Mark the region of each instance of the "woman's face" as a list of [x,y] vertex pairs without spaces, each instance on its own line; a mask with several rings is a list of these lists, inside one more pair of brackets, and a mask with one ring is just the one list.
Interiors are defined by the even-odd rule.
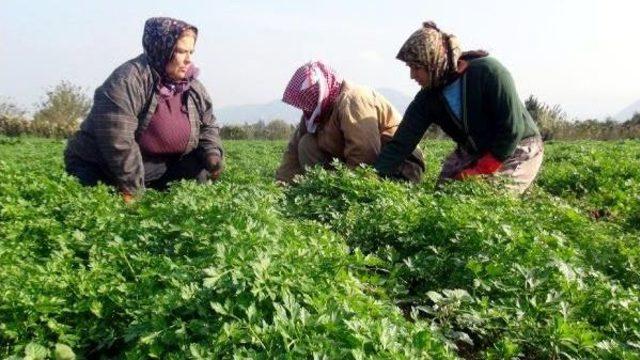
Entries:
[[410,78],[416,81],[421,87],[425,87],[428,83],[428,74],[424,66],[416,64],[406,64],[409,66],[410,70]]
[[182,36],[177,40],[171,61],[166,65],[165,70],[166,74],[173,80],[178,81],[184,79],[188,70],[191,65],[191,56],[193,55],[195,44],[195,36]]

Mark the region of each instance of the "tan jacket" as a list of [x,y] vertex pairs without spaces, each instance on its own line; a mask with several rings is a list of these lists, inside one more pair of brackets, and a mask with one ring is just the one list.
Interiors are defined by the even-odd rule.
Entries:
[[[333,107],[326,117],[320,121],[320,125],[314,135],[317,140],[318,147],[329,156],[343,161],[350,167],[355,167],[362,163],[367,164],[373,164],[379,155],[382,145],[392,138],[400,122],[401,117],[392,105],[381,95],[373,90],[344,81],[339,95]],[[296,175],[303,172],[298,159],[298,144],[300,140],[307,132],[304,120],[301,120],[288,145],[276,174],[276,179],[288,182]]]

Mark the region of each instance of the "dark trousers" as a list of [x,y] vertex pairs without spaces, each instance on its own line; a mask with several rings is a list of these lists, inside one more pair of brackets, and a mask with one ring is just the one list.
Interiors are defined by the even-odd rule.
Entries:
[[[165,190],[170,182],[186,179],[195,179],[200,183],[204,183],[210,178],[210,174],[205,168],[205,164],[197,154],[197,150],[186,155],[173,157],[161,158],[143,157],[145,187],[160,190]],[[116,185],[115,179],[106,166],[96,163],[86,161],[76,156],[71,155],[65,158],[66,172],[78,178],[80,183],[85,186],[94,186],[101,182],[108,185]]]

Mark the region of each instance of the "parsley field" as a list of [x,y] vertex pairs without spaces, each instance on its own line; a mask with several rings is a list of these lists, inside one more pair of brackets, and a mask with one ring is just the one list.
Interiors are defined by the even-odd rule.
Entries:
[[510,197],[479,181],[453,183],[436,192],[434,185],[442,158],[453,148],[451,142],[424,142],[428,168],[423,184],[409,185],[379,179],[370,169],[325,171],[317,168],[288,188],[275,184],[272,177],[286,143],[281,142],[227,141],[227,170],[216,184],[175,183],[167,192],[148,191],[143,198],[129,206],[109,187],[84,188],[62,170],[63,141],[0,137],[0,358],[18,359],[158,358],[167,359],[361,359],[370,358],[393,359],[578,359],[583,358],[640,359],[640,141],[547,143],[544,166],[535,186],[523,198]]

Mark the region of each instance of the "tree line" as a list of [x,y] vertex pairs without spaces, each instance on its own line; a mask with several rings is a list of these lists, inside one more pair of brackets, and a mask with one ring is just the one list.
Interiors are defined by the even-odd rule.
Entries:
[[289,139],[291,135],[295,130],[295,126],[280,119],[275,119],[267,123],[261,120],[256,123],[250,124],[246,123],[242,125],[228,125],[221,127],[220,134],[223,139],[238,140],[284,140]]
[[[44,99],[36,105],[34,115],[29,119],[26,111],[8,99],[0,99],[0,134],[7,136],[33,136],[55,138],[67,138],[75,132],[83,118],[86,117],[91,107],[91,99],[83,89],[67,81],[62,81],[52,89],[46,92]],[[525,106],[538,126],[542,135],[545,140],[573,140],[582,139],[605,140],[640,138],[640,113],[636,113],[629,119],[623,122],[616,121],[611,118],[601,121],[594,119],[581,120],[569,119],[559,105],[549,106],[532,95],[525,100]],[[252,124],[226,125],[221,128],[221,138],[233,140],[285,140],[289,138],[296,127],[280,119],[275,119],[268,122],[260,121]],[[437,126],[432,126],[425,135],[426,138],[446,138],[445,134]]]
[[[0,134],[11,137],[18,136],[32,136],[52,138],[67,138],[77,131],[80,123],[88,115],[92,103],[91,99],[82,88],[67,81],[62,81],[52,89],[46,92],[44,99],[35,106],[35,111],[31,119],[27,115],[27,111],[6,98],[0,99]],[[285,140],[289,138],[296,127],[279,119],[275,119],[268,122],[262,121],[251,124],[222,126],[220,135],[223,139],[246,140]]]
[[574,140],[583,139],[606,140],[640,138],[640,113],[636,112],[632,117],[623,122],[617,121],[612,118],[608,118],[602,121],[596,119],[576,120],[570,120],[559,105],[551,106],[538,100],[535,96],[531,95],[525,101],[525,105],[538,127],[544,140],[546,141],[555,139],[560,140]]
[[54,138],[66,138],[76,131],[81,121],[88,113],[91,107],[91,100],[82,88],[67,81],[63,81],[46,93],[44,100],[37,104],[35,112],[30,120],[26,115],[26,111],[7,99],[0,99],[0,133],[9,136],[16,136],[27,135]]

